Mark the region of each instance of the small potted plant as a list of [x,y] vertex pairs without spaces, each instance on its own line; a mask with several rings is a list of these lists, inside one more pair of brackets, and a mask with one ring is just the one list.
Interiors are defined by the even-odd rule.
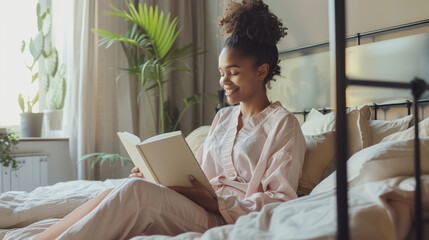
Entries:
[[17,169],[18,167],[16,160],[10,155],[10,151],[11,153],[16,147],[19,141],[17,137],[13,131],[12,130],[8,130],[5,128],[0,128],[0,166],[6,167],[10,167],[13,169]]
[[44,110],[45,120],[45,124],[46,130],[62,130],[63,109],[66,91],[66,82],[65,80],[66,68],[64,64],[58,67],[58,54],[56,48],[51,48],[50,52],[45,60],[45,64],[46,74],[41,77],[43,89],[46,94],[45,96],[47,109]]
[[[38,32],[35,37],[30,39],[28,49],[33,58],[33,61],[31,65],[26,64],[27,68],[31,71],[32,75],[31,85],[35,84],[36,88],[38,86],[37,81],[39,77],[39,72],[35,69],[36,63],[38,63],[41,57],[46,57],[49,55],[44,51],[45,43],[45,39],[48,35],[50,31],[51,25],[51,17],[49,8],[44,12],[42,14],[40,4],[37,4],[36,12],[37,14]],[[43,113],[33,113],[33,109],[34,105],[38,102],[39,98],[39,91],[32,98],[29,94],[25,98],[23,94],[19,94],[18,99],[19,104],[22,111],[21,116],[21,137],[40,137],[42,128],[43,120]],[[21,52],[24,52],[26,48],[26,43],[23,39],[22,43]]]

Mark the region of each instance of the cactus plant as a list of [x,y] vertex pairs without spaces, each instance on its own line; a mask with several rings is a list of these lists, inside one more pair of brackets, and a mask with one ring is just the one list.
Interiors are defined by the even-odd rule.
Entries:
[[46,94],[46,101],[48,109],[62,109],[64,105],[64,102],[66,90],[66,83],[65,78],[66,68],[63,63],[58,69],[58,55],[57,51],[54,47],[48,56],[45,61],[46,74],[41,77],[44,90]]
[[[33,58],[33,61],[31,65],[27,65],[27,67],[32,73],[32,79],[31,84],[35,83],[38,78],[40,80],[46,95],[47,104],[49,109],[62,109],[64,102],[66,86],[65,79],[65,72],[66,70],[64,65],[58,68],[58,53],[55,47],[52,47],[52,43],[49,43],[49,52],[45,52],[45,43],[51,29],[52,20],[50,10],[48,7],[45,12],[41,12],[40,4],[37,4],[37,9],[36,7],[38,32],[35,37],[30,39],[28,49]],[[38,91],[32,99],[28,95],[26,100],[20,93],[18,99],[22,112],[32,112],[34,105],[39,101],[39,91]],[[38,63],[42,57],[44,61],[46,70],[44,74],[37,72],[33,73],[33,69],[36,63]],[[22,43],[21,52],[24,52],[26,48],[26,43],[23,39]]]

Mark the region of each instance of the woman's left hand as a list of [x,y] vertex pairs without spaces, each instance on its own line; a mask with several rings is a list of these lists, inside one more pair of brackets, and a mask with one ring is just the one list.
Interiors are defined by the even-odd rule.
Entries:
[[207,189],[196,179],[191,175],[190,174],[189,179],[193,187],[189,187],[171,186],[169,188],[185,196],[189,199],[193,201],[208,211],[214,213],[220,214],[217,199],[213,197]]

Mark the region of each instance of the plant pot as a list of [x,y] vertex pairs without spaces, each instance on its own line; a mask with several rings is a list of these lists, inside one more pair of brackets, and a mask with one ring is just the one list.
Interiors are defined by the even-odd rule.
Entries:
[[62,130],[63,116],[63,111],[62,109],[56,110],[46,109],[48,110],[44,110],[44,112],[45,130],[49,131],[54,130]]
[[43,122],[43,113],[21,113],[21,137],[41,137],[42,128]]

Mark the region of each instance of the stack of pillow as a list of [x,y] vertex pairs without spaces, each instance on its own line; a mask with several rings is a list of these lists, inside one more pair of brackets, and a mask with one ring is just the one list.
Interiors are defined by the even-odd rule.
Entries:
[[[349,109],[347,115],[348,139],[348,174],[349,186],[355,186],[370,181],[380,180],[395,176],[410,175],[414,174],[413,149],[414,127],[409,128],[413,115],[390,121],[380,120],[371,120],[371,110],[369,106],[361,106]],[[297,192],[299,196],[308,195],[316,187],[312,194],[335,188],[335,168],[334,149],[335,114],[331,113],[324,115],[312,108],[307,120],[301,127],[307,141],[307,149],[303,167],[303,171]],[[422,139],[421,144],[422,173],[429,172],[429,162],[422,159],[429,159],[429,117],[419,123],[419,135]],[[324,178],[325,180],[319,184]]]
[[[409,128],[413,115],[390,121],[382,120],[371,120],[371,108],[365,105],[357,107],[349,108],[347,114],[348,144],[348,178],[350,187],[369,181],[373,181],[401,175],[412,175],[414,171],[413,158],[413,149],[414,127]],[[334,189],[335,185],[335,170],[336,160],[334,159],[335,151],[335,113],[322,114],[317,109],[312,109],[301,127],[306,140],[307,148],[301,176],[297,192],[301,196]],[[429,162],[422,159],[429,159],[429,117],[419,122],[419,136],[421,137],[422,173],[429,173]],[[202,126],[189,134],[186,138],[189,145],[194,152],[203,144],[210,128],[209,126]]]

